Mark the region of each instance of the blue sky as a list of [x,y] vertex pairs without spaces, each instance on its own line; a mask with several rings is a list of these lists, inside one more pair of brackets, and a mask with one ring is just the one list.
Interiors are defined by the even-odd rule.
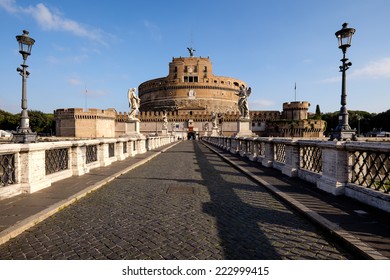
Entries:
[[347,56],[353,64],[347,73],[348,109],[380,113],[390,108],[390,0],[329,0],[323,1],[293,0],[226,0],[222,1],[210,0],[185,1],[181,0],[100,0],[68,0],[64,1],[46,0],[0,0],[0,109],[15,113],[20,112],[21,78],[15,70],[22,62],[15,36],[21,34],[23,29],[27,29],[36,41],[27,63],[31,74],[27,81],[28,108],[48,113],[59,108],[84,107],[105,109],[114,108],[119,112],[128,111],[127,90],[147,80],[167,76],[168,64],[173,57],[188,56],[187,47],[191,46],[196,49],[195,56],[211,57],[214,75],[234,77],[245,81],[253,89],[248,103],[251,110],[282,110],[282,102],[295,101],[294,87],[296,82],[296,100],[311,102],[310,111],[315,112],[315,106],[319,104],[322,112],[337,112],[340,107],[341,75],[338,71],[342,54],[334,34],[346,22],[357,29]]

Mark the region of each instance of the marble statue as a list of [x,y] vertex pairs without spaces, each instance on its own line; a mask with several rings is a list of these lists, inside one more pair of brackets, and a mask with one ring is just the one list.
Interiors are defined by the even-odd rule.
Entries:
[[136,114],[139,108],[140,104],[140,99],[136,94],[136,88],[132,88],[128,90],[128,96],[129,108],[129,112],[128,117],[131,119],[136,119]]
[[216,128],[218,127],[217,122],[217,114],[214,112],[212,112],[212,128]]
[[168,121],[167,114],[168,113],[164,112],[163,117],[163,123],[162,125],[164,130],[167,130],[168,126]]
[[251,87],[245,89],[243,86],[240,86],[240,88],[239,93],[235,94],[239,97],[238,103],[238,107],[240,114],[240,118],[243,119],[247,119],[251,118],[249,117],[248,98],[251,93]]

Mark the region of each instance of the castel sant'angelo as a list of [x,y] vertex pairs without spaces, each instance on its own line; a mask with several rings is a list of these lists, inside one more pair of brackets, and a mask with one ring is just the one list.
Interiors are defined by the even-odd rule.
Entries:
[[[195,57],[193,48],[188,48],[190,56],[173,58],[169,65],[169,71],[167,76],[146,81],[138,86],[138,95],[140,102],[138,115],[140,132],[145,135],[158,134],[162,132],[173,133],[179,137],[191,139],[211,134],[211,130],[218,126],[218,135],[233,136],[237,131],[237,121],[240,116],[238,108],[238,94],[241,88],[247,88],[247,84],[243,81],[236,78],[214,75],[211,60],[207,57]],[[309,102],[295,102],[283,103],[283,111],[250,111],[250,128],[254,134],[261,136],[304,137],[322,137],[325,129],[325,122],[320,120],[308,120],[308,114]],[[119,136],[124,132],[117,127],[128,121],[128,113],[118,113],[113,109],[102,110],[96,109],[85,110],[77,108],[55,110],[57,136],[80,137],[108,137]]]

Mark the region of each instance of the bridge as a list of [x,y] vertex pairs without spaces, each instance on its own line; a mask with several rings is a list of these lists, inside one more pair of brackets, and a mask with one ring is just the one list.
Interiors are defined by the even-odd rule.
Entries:
[[[321,169],[313,160],[315,148],[304,148],[312,163],[302,166],[300,160],[295,167],[294,155],[302,155],[299,146],[311,147],[282,139],[274,142],[263,139],[265,144],[248,139],[210,137],[200,141],[184,141],[176,142],[172,139],[130,139],[104,140],[103,144],[95,140],[82,140],[65,143],[50,143],[50,153],[37,144],[8,147],[7,153],[2,152],[2,183],[7,173],[7,186],[3,183],[2,189],[16,187],[25,190],[0,200],[0,259],[338,259],[388,259],[390,255],[390,213],[343,195],[335,196],[332,190],[318,188],[303,169],[319,180],[331,171],[327,166],[327,154],[322,162]],[[27,168],[19,158],[36,161],[36,168],[30,167],[29,178],[22,178],[16,168]],[[270,146],[275,148],[277,162],[270,168]],[[4,168],[11,158],[9,154],[24,154],[15,156],[11,171]],[[40,190],[34,190],[27,182],[42,182]],[[332,147],[326,146],[321,148],[332,154]],[[337,146],[336,152],[351,152]],[[381,195],[389,194],[382,190]],[[366,163],[364,169],[369,170]]]

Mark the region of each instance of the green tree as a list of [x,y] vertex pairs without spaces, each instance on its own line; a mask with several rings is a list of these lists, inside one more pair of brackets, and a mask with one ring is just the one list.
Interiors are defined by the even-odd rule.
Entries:
[[316,108],[316,109],[314,117],[315,120],[321,120],[321,114],[320,107],[317,103]]
[[372,127],[378,129],[378,130],[380,129],[383,131],[390,131],[390,110],[385,111],[387,112],[383,112],[373,116],[372,121]]
[[11,130],[9,131],[15,130],[19,126],[20,120],[20,116],[19,114],[15,114],[15,115],[5,111],[1,110],[0,111],[0,129],[5,130]]
[[53,114],[46,114],[40,111],[33,110],[29,110],[28,112],[30,120],[30,126],[33,131],[38,133],[39,134],[47,134],[51,135],[53,132],[54,122],[54,118]]
[[[33,131],[42,134],[46,134],[51,135],[55,130],[55,123],[53,114],[46,114],[40,111],[30,110],[29,109],[28,113],[30,121],[30,126]],[[20,124],[20,113],[16,114],[12,114],[6,111],[0,110],[0,129],[4,130],[15,131]]]

